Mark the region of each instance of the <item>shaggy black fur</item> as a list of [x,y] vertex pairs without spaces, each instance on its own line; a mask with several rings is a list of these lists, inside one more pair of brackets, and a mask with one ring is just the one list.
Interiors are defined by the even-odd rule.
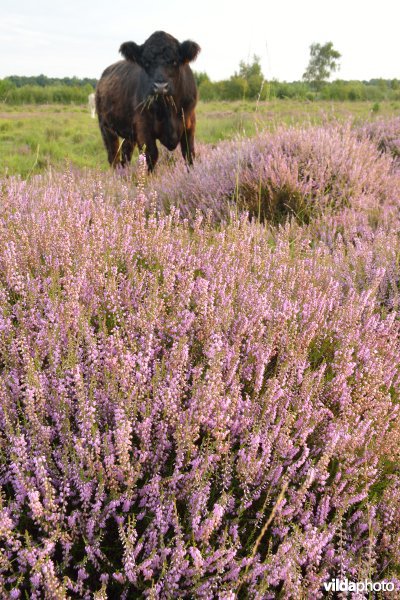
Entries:
[[[161,31],[153,33],[141,46],[131,41],[121,44],[120,51],[125,59],[110,66],[103,72],[96,89],[96,107],[101,132],[108,156],[109,163],[114,166],[129,163],[135,144],[145,151],[149,171],[154,168],[158,158],[157,139],[171,151],[180,143],[183,156],[188,164],[192,164],[194,158],[195,108],[197,100],[197,91],[192,71],[188,63],[196,58],[200,50],[198,44],[189,40],[180,43],[173,36]],[[121,148],[117,137],[123,138]]]

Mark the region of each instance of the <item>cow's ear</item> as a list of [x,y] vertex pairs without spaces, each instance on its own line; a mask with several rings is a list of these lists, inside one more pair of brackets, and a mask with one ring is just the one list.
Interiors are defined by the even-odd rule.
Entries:
[[123,56],[125,58],[133,62],[139,62],[140,60],[142,47],[136,44],[135,42],[130,41],[123,43],[120,47],[119,51]]
[[188,40],[180,44],[180,55],[182,63],[187,63],[192,61],[196,58],[200,51],[200,46],[196,43],[192,41]]

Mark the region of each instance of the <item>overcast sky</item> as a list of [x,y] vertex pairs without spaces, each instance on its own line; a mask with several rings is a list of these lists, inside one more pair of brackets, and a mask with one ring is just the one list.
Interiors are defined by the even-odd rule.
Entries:
[[207,72],[212,80],[226,79],[236,71],[241,60],[250,61],[254,54],[260,56],[264,77],[289,81],[301,79],[309,59],[309,47],[312,42],[324,43],[330,41],[342,55],[341,68],[336,76],[345,79],[400,78],[400,0],[185,0],[62,0],[0,0],[0,78],[10,75],[45,75],[55,77],[73,76],[98,78],[105,67],[119,59],[118,48],[122,42],[132,40],[141,44],[155,30],[165,30],[181,41],[192,39],[201,45],[202,51],[193,66],[194,70]]

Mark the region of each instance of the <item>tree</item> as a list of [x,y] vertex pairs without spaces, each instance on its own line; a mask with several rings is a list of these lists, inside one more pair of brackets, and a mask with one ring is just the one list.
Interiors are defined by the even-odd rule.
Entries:
[[0,78],[0,102],[5,102],[7,99],[9,93],[16,88],[15,84],[12,82],[6,79],[1,80]]
[[193,71],[193,74],[196,84],[197,87],[201,87],[199,86],[204,82],[210,83],[210,79],[207,73],[205,72],[201,72]]
[[262,90],[264,79],[260,62],[260,57],[254,55],[252,63],[247,63],[244,61],[239,62],[239,73],[235,73],[231,79],[236,84],[238,79],[241,79],[247,83],[243,88],[246,92],[247,97],[253,99],[258,97]]
[[245,79],[237,75],[233,75],[229,80],[225,81],[224,88],[224,93],[225,99],[232,100],[242,100],[247,97],[249,88],[248,83]]
[[247,80],[253,76],[258,76],[263,77],[262,71],[260,63],[260,59],[257,55],[253,55],[253,62],[247,63],[242,60],[239,64],[239,74],[235,73],[235,75]]
[[217,87],[215,83],[211,82],[209,78],[202,80],[198,87],[200,99],[206,101],[214,100],[218,98],[218,92]]
[[320,89],[325,82],[333,72],[340,68],[338,61],[341,57],[341,54],[333,48],[333,42],[328,42],[323,45],[315,43],[310,46],[310,60],[307,68],[302,78],[313,85],[316,89]]

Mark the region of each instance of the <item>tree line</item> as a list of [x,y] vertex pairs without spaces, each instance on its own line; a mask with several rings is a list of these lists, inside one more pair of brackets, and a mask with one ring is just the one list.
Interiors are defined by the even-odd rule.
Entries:
[[312,84],[305,81],[283,82],[275,79],[267,81],[261,76],[248,79],[236,75],[227,80],[211,82],[206,73],[194,73],[198,84],[200,98],[205,101],[220,100],[259,100],[263,101],[277,99],[292,99],[312,101],[317,100],[358,101],[371,101],[375,102],[388,100],[400,101],[400,81],[396,79],[389,80],[383,79],[372,79],[368,81],[347,81],[339,79],[329,82],[324,82],[318,89]]
[[[376,102],[387,100],[400,101],[400,81],[396,79],[372,79],[368,81],[347,81],[339,79],[329,82],[330,75],[339,69],[340,53],[334,49],[332,41],[323,45],[315,43],[310,46],[310,60],[301,81],[283,82],[276,80],[266,80],[263,74],[259,57],[255,55],[250,62],[240,61],[239,70],[228,79],[212,82],[206,72],[193,72],[199,91],[200,99],[204,101],[221,100],[249,100],[294,99],[311,101],[315,100],[360,101],[366,100]],[[81,104],[86,102],[89,94],[94,91],[97,81],[94,77],[80,79],[76,77],[50,78],[42,74],[28,77],[12,75],[0,81],[0,102],[11,104],[75,103]]]
[[339,60],[342,56],[334,47],[332,41],[324,44],[314,43],[310,45],[310,60],[301,80],[289,83],[276,80],[267,81],[263,75],[259,57],[255,55],[252,62],[241,61],[237,72],[227,80],[212,82],[206,73],[195,73],[201,99],[206,100],[227,100],[250,99],[267,100],[276,98],[283,99],[288,98],[306,100],[348,100],[353,101],[368,100],[372,101],[391,100],[400,100],[400,81],[396,79],[389,80],[381,79],[375,79],[368,81],[347,81],[338,79],[332,82],[328,81],[332,73],[340,69]]
[[[96,80],[69,78],[64,79],[71,82],[49,78],[44,76],[32,77],[21,77],[13,76],[0,80],[0,102],[12,105],[33,104],[79,104],[86,103],[88,99],[88,95],[93,92],[96,84]],[[18,84],[14,81],[17,80]]]
[[76,77],[52,78],[41,74],[37,76],[24,76],[12,75],[4,79],[16,87],[20,88],[28,85],[44,87],[55,86],[84,87],[90,85],[93,89],[97,83],[97,79],[93,78],[85,78],[81,79]]

